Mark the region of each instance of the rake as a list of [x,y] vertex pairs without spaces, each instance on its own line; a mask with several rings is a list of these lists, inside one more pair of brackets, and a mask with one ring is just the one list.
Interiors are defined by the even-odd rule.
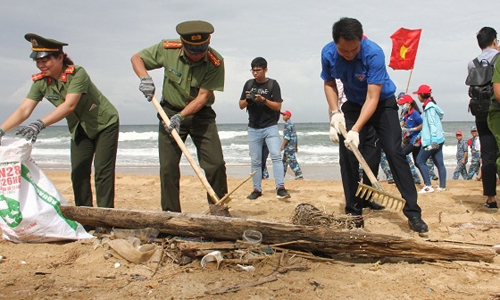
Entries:
[[[226,216],[230,216],[228,209],[226,205],[232,198],[226,197],[222,198],[226,201],[222,202],[218,197],[201,169],[194,160],[181,138],[176,130],[172,130],[171,134],[172,136],[183,153],[208,193],[210,197],[212,204],[209,204],[211,211],[218,215]],[[151,101],[155,107],[164,123],[169,127],[170,121],[168,117],[158,101],[154,95]]]
[[[377,202],[387,207],[400,212],[403,208],[406,202],[403,198],[400,197],[385,191],[383,189],[357,147],[351,142],[350,147],[355,156],[358,160],[363,170],[369,179],[372,184],[372,186],[364,184],[360,181],[355,195],[359,197],[367,200],[373,202]],[[347,132],[343,124],[339,124],[340,131],[344,138],[347,136]]]

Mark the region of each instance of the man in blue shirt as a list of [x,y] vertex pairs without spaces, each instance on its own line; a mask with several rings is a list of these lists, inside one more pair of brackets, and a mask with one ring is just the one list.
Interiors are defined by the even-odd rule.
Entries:
[[[428,227],[421,217],[421,210],[417,203],[417,193],[408,164],[401,148],[401,138],[402,134],[398,116],[398,108],[394,94],[396,87],[389,77],[386,69],[384,53],[378,45],[364,37],[361,23],[357,19],[347,18],[342,18],[333,25],[332,33],[334,41],[326,45],[322,51],[322,69],[321,76],[324,81],[324,89],[329,108],[331,122],[330,135],[338,135],[340,123],[344,124],[348,132],[346,138],[340,137],[339,150],[341,173],[346,201],[346,213],[355,216],[359,216],[356,225],[360,227],[364,226],[362,216],[363,199],[354,196],[358,185],[358,169],[359,163],[352,152],[346,150],[352,142],[357,148],[365,138],[368,127],[372,126],[376,130],[380,145],[386,154],[397,187],[406,201],[403,211],[409,222],[410,228],[420,234],[428,233]],[[335,78],[341,80],[348,100],[342,106],[343,116],[338,110],[338,93]]]

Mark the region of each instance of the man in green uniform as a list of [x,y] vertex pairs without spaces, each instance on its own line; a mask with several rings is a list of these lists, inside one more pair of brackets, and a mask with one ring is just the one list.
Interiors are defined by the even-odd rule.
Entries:
[[[164,211],[180,212],[179,191],[180,170],[179,165],[182,152],[170,134],[171,130],[177,130],[183,141],[190,135],[197,150],[200,167],[204,170],[208,181],[220,199],[227,193],[227,180],[225,163],[215,120],[216,115],[211,106],[215,100],[214,91],[223,91],[224,85],[224,64],[222,56],[209,46],[211,35],[214,31],[214,27],[210,23],[196,20],[183,22],[177,25],[176,30],[181,39],[166,39],[135,54],[131,60],[135,72],[141,80],[140,90],[150,102],[155,92],[155,85],[147,71],[164,67],[164,78],[161,104],[170,120],[170,126],[166,127],[160,121],[159,128],[159,147],[161,190],[161,204]],[[210,198],[207,193],[207,198],[210,204]]]

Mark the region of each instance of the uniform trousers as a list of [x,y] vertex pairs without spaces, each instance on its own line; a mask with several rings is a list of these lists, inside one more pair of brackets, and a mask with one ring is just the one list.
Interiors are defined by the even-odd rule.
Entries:
[[496,162],[499,152],[496,139],[494,135],[490,129],[487,121],[482,118],[476,118],[476,125],[478,132],[481,147],[480,150],[482,163],[481,166],[481,172],[483,191],[483,196],[496,196],[496,185],[497,171]]
[[93,200],[90,180],[92,164],[94,162],[95,175],[96,203],[98,207],[114,208],[115,184],[115,168],[118,144],[119,126],[119,120],[98,133],[98,135],[91,140],[79,124],[74,141],[72,138],[70,147],[71,155],[71,176],[76,206],[93,206]]
[[[208,182],[211,186],[218,197],[221,198],[227,193],[227,179],[225,162],[223,156],[221,144],[215,119],[216,115],[212,108],[205,106],[195,114],[187,117],[181,123],[179,134],[184,142],[189,134],[196,148],[199,165],[204,171]],[[182,153],[174,138],[165,129],[160,120],[159,129],[159,136],[158,140],[159,146],[161,193],[161,206],[163,211],[181,212],[181,207],[179,198],[180,190],[180,169],[179,165]],[[179,112],[164,106],[165,113],[170,117]],[[211,198],[207,192],[207,202],[212,203]]]
[[[401,147],[402,135],[398,115],[398,109],[394,96],[384,101],[380,101],[374,113],[370,119],[365,125],[359,134],[360,143],[364,141],[370,128],[374,129],[381,147],[385,153],[397,187],[403,197],[406,201],[403,211],[408,218],[421,217],[421,210],[417,203],[417,192],[412,177],[411,171]],[[345,213],[353,215],[362,215],[363,199],[355,196],[358,185],[358,171],[359,163],[353,153],[345,147],[344,138],[340,137],[339,150],[341,173],[346,201]],[[342,107],[345,118],[347,130],[350,130],[355,123],[359,116],[362,106],[347,100]],[[380,151],[375,162],[377,169],[380,159]],[[365,157],[368,163],[373,159]],[[364,147],[360,145],[360,150]]]

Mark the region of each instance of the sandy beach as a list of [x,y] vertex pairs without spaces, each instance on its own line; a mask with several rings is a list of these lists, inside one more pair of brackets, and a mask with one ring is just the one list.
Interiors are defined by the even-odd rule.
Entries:
[[[78,299],[128,299],[141,297],[155,299],[387,299],[500,299],[500,260],[497,256],[491,263],[457,261],[449,262],[443,261],[418,263],[356,260],[327,262],[287,257],[287,261],[298,260],[306,269],[277,274],[278,280],[219,295],[206,295],[205,292],[221,287],[254,282],[275,272],[280,258],[273,257],[266,261],[254,264],[255,272],[245,272],[223,264],[219,270],[212,264],[203,269],[198,260],[181,267],[167,258],[154,276],[146,266],[133,264],[113,257],[105,257],[102,248],[94,247],[93,239],[73,242],[29,244],[17,244],[1,239],[0,244],[0,298],[9,299],[71,298]],[[365,228],[355,230],[403,237],[423,241],[430,239],[490,248],[500,242],[499,214],[497,210],[490,210],[482,206],[485,200],[480,181],[448,180],[449,191],[420,195],[419,202],[430,231],[428,238],[422,238],[408,228],[407,221],[403,214],[390,211],[365,211]],[[235,191],[230,204],[230,211],[233,217],[289,223],[295,207],[301,203],[310,203],[327,213],[342,214],[344,206],[342,186],[337,175],[339,169],[310,167],[305,170],[306,180],[298,181],[287,176],[286,185],[292,197],[285,201],[276,199],[273,180],[263,181],[264,195],[254,202],[245,198],[253,188],[250,181]],[[117,178],[115,207],[125,209],[160,210],[160,189],[157,171],[119,170]],[[184,213],[199,214],[208,207],[203,186],[197,178],[186,171],[181,179],[181,204]],[[69,203],[73,206],[73,196],[68,171],[43,170]],[[237,186],[248,173],[248,168],[236,169],[228,168],[230,190]],[[383,188],[397,194],[395,186],[382,182]],[[455,226],[464,222],[476,222],[476,226]],[[480,226],[486,222],[497,226]],[[144,274],[139,281],[136,274]]]

